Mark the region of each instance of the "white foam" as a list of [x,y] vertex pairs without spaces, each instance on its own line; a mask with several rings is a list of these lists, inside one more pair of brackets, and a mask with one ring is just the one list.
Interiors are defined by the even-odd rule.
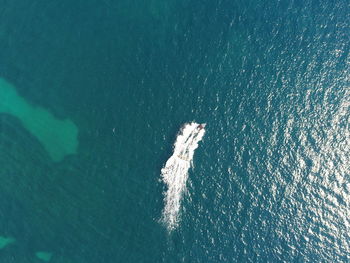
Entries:
[[184,125],[177,137],[174,146],[174,154],[169,158],[161,172],[161,176],[168,189],[164,194],[164,199],[165,205],[162,216],[162,221],[166,224],[169,232],[177,227],[179,220],[179,213],[183,194],[186,189],[186,182],[188,178],[188,171],[191,166],[195,149],[198,147],[198,143],[203,137],[205,133],[205,124],[199,124],[192,122]]

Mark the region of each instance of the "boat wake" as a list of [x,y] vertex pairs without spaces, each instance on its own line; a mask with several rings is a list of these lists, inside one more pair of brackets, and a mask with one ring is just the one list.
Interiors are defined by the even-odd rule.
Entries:
[[205,133],[205,124],[198,124],[193,122],[184,125],[176,139],[174,146],[174,154],[169,158],[161,172],[161,176],[164,182],[167,186],[167,190],[164,194],[164,198],[165,206],[162,215],[162,220],[166,225],[169,231],[170,231],[176,228],[179,220],[178,215],[180,210],[181,202],[183,194],[186,189],[186,182],[188,178],[188,170],[193,164],[192,160],[195,150],[198,146],[199,141],[201,141]]

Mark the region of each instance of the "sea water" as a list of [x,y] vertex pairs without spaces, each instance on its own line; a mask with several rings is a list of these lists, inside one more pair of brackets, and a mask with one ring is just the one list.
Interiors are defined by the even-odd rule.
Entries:
[[[74,1],[2,1],[0,7],[0,78],[10,85],[17,96],[8,106],[25,105],[29,111],[0,112],[0,235],[1,239],[0,262],[10,263],[50,262],[54,263],[175,262],[349,262],[350,143],[349,34],[349,1],[258,1],[206,0],[98,1],[94,0]],[[180,173],[166,173],[168,160],[172,158],[182,127],[193,122],[206,124],[204,134],[190,159],[184,158],[185,169]],[[167,182],[181,178],[181,195],[174,195],[175,213],[166,213],[172,185]],[[5,105],[3,91],[0,105]],[[53,130],[52,122],[59,124]]]

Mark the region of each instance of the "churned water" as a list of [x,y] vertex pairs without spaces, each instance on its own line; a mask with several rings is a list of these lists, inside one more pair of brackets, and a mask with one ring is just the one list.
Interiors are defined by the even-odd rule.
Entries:
[[161,170],[162,178],[166,185],[165,200],[164,198],[165,206],[163,212],[162,220],[165,224],[169,231],[171,231],[178,227],[179,217],[179,212],[181,208],[181,202],[186,190],[186,186],[188,178],[188,172],[191,166],[193,167],[193,159],[194,153],[205,133],[205,124],[190,123],[184,125],[176,139],[174,146],[174,152],[173,154],[166,163],[164,168]]
[[[104,1],[88,0],[82,1],[2,0],[0,7],[0,263],[45,262],[59,263],[170,262],[350,262],[350,256],[350,76],[349,40],[350,10],[348,1],[270,1],[194,0]],[[198,129],[197,123],[206,123],[205,129]],[[182,182],[176,188],[171,182]]]

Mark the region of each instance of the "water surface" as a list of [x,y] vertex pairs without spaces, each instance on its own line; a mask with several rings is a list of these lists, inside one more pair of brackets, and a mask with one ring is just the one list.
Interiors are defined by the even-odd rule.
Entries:
[[[18,114],[0,113],[0,236],[17,240],[0,250],[1,262],[38,262],[37,252],[51,253],[50,262],[68,263],[135,262],[349,262],[349,184],[350,142],[349,35],[350,13],[348,1],[260,1],[196,0],[131,2],[127,1],[57,1],[2,1],[0,11],[0,77],[15,87],[17,96],[9,106],[14,107],[21,97],[27,105],[50,112],[50,120],[70,120],[78,130],[76,149],[54,160],[49,149],[59,149],[52,143],[46,145]],[[163,193],[167,189],[161,180],[161,171],[172,152],[177,133],[182,125],[192,121],[207,123],[205,135],[193,158],[194,168],[189,170],[186,193],[181,203],[179,226],[171,233],[159,222],[164,208]],[[0,92],[0,107],[4,104],[5,92]]]

